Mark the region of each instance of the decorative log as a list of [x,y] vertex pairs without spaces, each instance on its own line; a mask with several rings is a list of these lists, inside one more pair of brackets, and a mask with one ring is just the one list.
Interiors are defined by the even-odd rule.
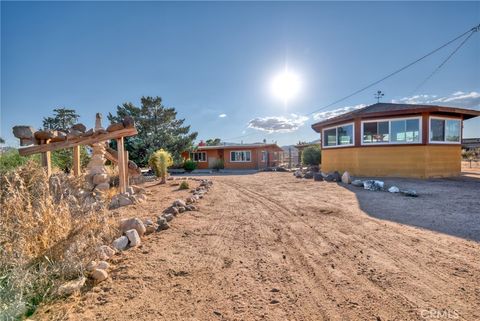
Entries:
[[73,168],[74,176],[79,176],[81,173],[81,167],[80,150],[80,146],[74,146],[73,149]]
[[125,180],[125,156],[124,145],[124,141],[123,137],[121,137],[117,139],[118,160],[119,178],[119,187],[120,193],[125,193],[127,188]]

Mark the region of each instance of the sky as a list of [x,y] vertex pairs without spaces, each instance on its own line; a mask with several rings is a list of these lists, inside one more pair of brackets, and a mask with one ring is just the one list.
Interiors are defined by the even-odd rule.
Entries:
[[[461,49],[430,79],[418,89],[419,84],[454,50],[457,42],[394,77],[327,109],[318,114],[313,112],[413,61],[480,23],[480,2],[191,2],[7,2],[1,1],[1,94],[0,135],[11,145],[19,145],[10,130],[15,125],[31,125],[39,129],[43,117],[51,116],[53,109],[59,107],[75,108],[81,116],[80,121],[92,127],[96,113],[115,113],[116,106],[128,101],[139,105],[141,96],[161,96],[165,106],[177,108],[178,114],[203,140],[218,137],[225,141],[250,143],[265,140],[283,145],[318,139],[318,135],[310,127],[317,119],[359,106],[375,103],[374,94],[378,89],[384,92],[383,102],[429,103],[480,109],[480,32],[475,33]],[[286,101],[272,92],[272,81],[286,68],[297,76],[299,90],[295,96]],[[464,137],[480,137],[480,116],[464,123]]]

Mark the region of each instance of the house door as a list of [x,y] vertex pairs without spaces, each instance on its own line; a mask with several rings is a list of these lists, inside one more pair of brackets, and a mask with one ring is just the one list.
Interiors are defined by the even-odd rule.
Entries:
[[218,158],[214,156],[209,156],[208,159],[208,168],[213,168]]

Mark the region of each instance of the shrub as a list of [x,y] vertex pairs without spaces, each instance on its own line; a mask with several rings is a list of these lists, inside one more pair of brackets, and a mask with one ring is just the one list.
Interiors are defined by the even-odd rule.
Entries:
[[185,159],[184,165],[184,169],[187,171],[192,171],[196,169],[198,164],[192,160],[188,159],[186,161]]
[[0,154],[0,173],[5,173],[25,164],[30,160],[35,160],[39,165],[40,161],[40,157],[39,154],[31,156],[26,157],[20,156],[17,149],[12,149],[7,151]]
[[162,149],[160,149],[152,154],[149,159],[149,164],[154,170],[156,176],[161,178],[161,183],[165,183],[166,182],[166,178],[167,172],[169,166],[173,165],[173,161],[172,157],[170,153]]
[[186,181],[182,181],[180,185],[179,184],[179,188],[180,190],[189,189],[189,183]]
[[309,146],[304,149],[302,153],[302,164],[305,165],[319,165],[321,162],[321,153],[320,146]]
[[213,169],[217,170],[224,169],[224,160],[222,159],[217,159],[214,164],[213,167]]
[[[68,173],[72,170],[73,166],[73,150],[70,148],[66,149],[63,149],[51,152],[51,158],[52,166],[59,169],[64,172]],[[90,156],[88,154],[85,146],[80,146],[80,160],[81,168],[85,168],[90,160]]]

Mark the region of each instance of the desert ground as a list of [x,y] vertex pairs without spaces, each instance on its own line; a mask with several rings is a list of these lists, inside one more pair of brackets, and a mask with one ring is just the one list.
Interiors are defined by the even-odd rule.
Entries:
[[[36,316],[40,319],[50,319],[60,314],[63,320],[437,320],[443,319],[480,320],[480,244],[472,239],[479,240],[480,176],[474,174],[455,179],[419,181],[415,180],[387,180],[386,183],[397,183],[401,187],[416,188],[420,195],[417,199],[384,192],[364,191],[360,188],[340,184],[293,178],[291,173],[270,172],[247,175],[213,176],[214,185],[211,191],[199,204],[200,211],[181,213],[172,221],[170,229],[144,237],[142,246],[115,255],[110,279],[76,297],[45,308]],[[148,202],[119,209],[114,214],[120,217],[155,217],[174,199],[189,194],[184,191],[175,192],[175,186],[150,183],[145,185],[151,193]],[[464,223],[454,224],[456,217]]]

